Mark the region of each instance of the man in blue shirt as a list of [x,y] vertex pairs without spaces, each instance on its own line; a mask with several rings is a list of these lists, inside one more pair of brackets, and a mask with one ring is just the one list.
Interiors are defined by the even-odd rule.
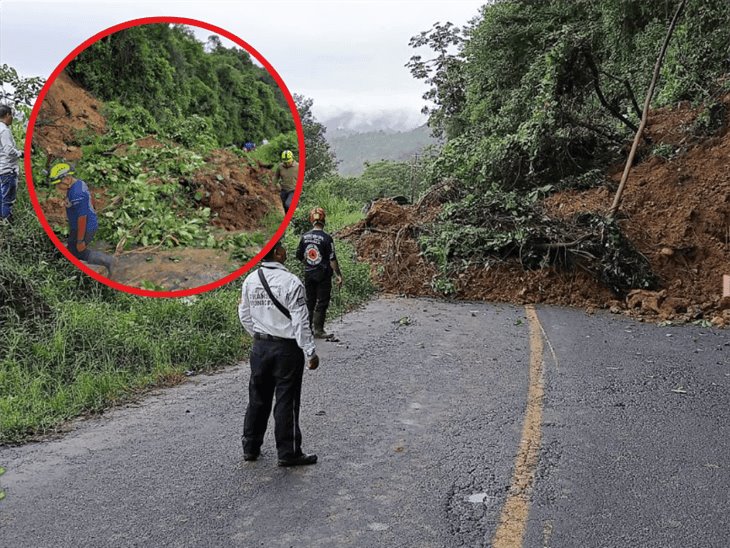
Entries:
[[111,278],[115,258],[105,253],[88,248],[98,228],[97,216],[93,207],[89,190],[85,182],[76,178],[72,167],[66,163],[57,163],[50,170],[50,182],[66,195],[66,206],[67,218],[69,226],[68,249],[75,257],[90,264],[102,265],[107,269],[109,278]]

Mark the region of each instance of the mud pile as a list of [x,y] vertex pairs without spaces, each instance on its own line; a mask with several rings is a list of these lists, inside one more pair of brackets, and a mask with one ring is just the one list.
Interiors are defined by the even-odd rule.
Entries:
[[[271,182],[272,176],[269,170],[225,150],[214,150],[206,160],[206,165],[188,179],[180,180],[181,184],[186,185],[202,206],[209,207],[215,215],[212,224],[226,230],[249,230],[259,228],[263,218],[272,210],[283,211],[277,190]],[[81,159],[82,153],[78,143],[86,132],[100,134],[106,131],[107,122],[101,113],[103,104],[74,82],[64,71],[58,77],[50,88],[41,107],[34,131],[34,145],[44,150],[49,156],[49,160],[60,158],[75,162]],[[52,193],[41,197],[42,208],[47,219],[53,224],[65,225],[65,212],[64,199]],[[102,181],[88,181],[93,190],[96,210],[100,211],[110,202]],[[154,136],[150,135],[134,141],[135,146],[143,148],[158,148],[170,145]],[[125,157],[131,143],[116,143],[108,152],[118,157]],[[158,180],[151,176],[149,184],[158,184]]]
[[[730,273],[730,136],[727,117],[724,126],[715,137],[699,138],[693,128],[698,113],[685,104],[676,109],[661,109],[652,114],[647,132],[653,144],[644,146],[643,160],[631,172],[618,217],[623,232],[649,261],[660,282],[660,291],[632,291],[621,301],[589,273],[579,270],[565,272],[550,268],[525,272],[515,261],[498,262],[478,268],[470,267],[453,279],[457,299],[507,301],[517,303],[547,303],[588,308],[605,308],[650,320],[688,321],[706,319],[717,325],[730,325],[730,298],[722,298],[722,275]],[[418,229],[434,217],[438,204],[401,207],[390,201],[376,202],[364,221],[342,232],[342,236],[354,242],[360,256],[371,264],[374,278],[384,291],[413,295],[432,295],[437,272],[420,256],[417,241]],[[542,205],[552,218],[567,219],[581,212],[607,213],[623,168],[617,164],[609,175],[614,184],[581,191],[567,191],[551,195]],[[658,145],[662,145],[667,158],[648,153]],[[724,103],[730,105],[730,95]]]
[[371,264],[371,274],[374,280],[384,291],[412,295],[436,295],[430,285],[437,272],[436,268],[425,260],[421,255],[417,239],[419,232],[420,213],[417,206],[401,206],[389,199],[384,199],[375,202],[369,210],[364,220],[339,232],[338,237],[355,242],[359,259]]
[[200,199],[200,204],[210,207],[218,216],[211,222],[215,225],[230,231],[237,230],[248,230],[258,228],[261,220],[269,211],[276,210],[283,211],[278,190],[272,182],[272,175],[270,170],[241,158],[226,150],[214,150],[206,160],[206,166],[193,176],[192,186]]
[[34,144],[47,152],[49,156],[74,161],[81,159],[81,149],[78,145],[79,137],[88,132],[99,134],[104,133],[106,126],[106,121],[101,112],[102,104],[74,82],[64,71],[57,78],[49,89],[41,107],[36,121],[33,140]]

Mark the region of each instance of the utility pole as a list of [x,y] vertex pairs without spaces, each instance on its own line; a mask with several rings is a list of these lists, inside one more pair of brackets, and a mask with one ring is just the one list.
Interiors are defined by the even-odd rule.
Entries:
[[415,153],[411,166],[411,194],[410,201],[412,205],[415,201],[416,189],[416,182],[415,171],[418,158],[418,153]]

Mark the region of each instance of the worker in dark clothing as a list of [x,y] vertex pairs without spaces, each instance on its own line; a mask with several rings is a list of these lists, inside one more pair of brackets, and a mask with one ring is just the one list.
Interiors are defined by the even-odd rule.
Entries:
[[302,281],[284,267],[288,252],[279,241],[264,258],[260,268],[247,276],[242,286],[242,294],[238,310],[240,322],[254,340],[250,356],[249,400],[246,412],[242,440],[245,461],[254,461],[259,457],[274,397],[276,394],[276,402],[274,406],[275,434],[279,466],[311,465],[317,463],[317,455],[303,453],[301,449],[301,434],[299,426],[300,400],[305,357],[308,361],[308,368],[314,370],[320,365],[308,320],[304,289]]
[[295,162],[293,152],[289,150],[284,150],[281,155],[281,162],[274,171],[273,178],[274,185],[279,185],[280,189],[280,196],[285,214],[290,209],[297,183],[299,168],[298,162]]
[[309,317],[314,333],[315,338],[324,338],[328,336],[324,329],[324,323],[331,296],[333,274],[335,275],[337,286],[341,287],[343,280],[336,256],[333,238],[324,231],[326,212],[320,207],[316,207],[310,213],[309,219],[313,226],[312,230],[302,235],[296,254],[297,259],[303,262],[305,270],[304,279]]
[[90,264],[101,265],[107,269],[108,277],[111,278],[116,260],[113,256],[103,252],[89,249],[89,245],[93,239],[98,228],[98,219],[92,203],[90,191],[85,182],[75,177],[75,172],[69,164],[61,162],[54,165],[50,171],[50,183],[65,195],[67,217],[69,228],[68,249],[75,257]]

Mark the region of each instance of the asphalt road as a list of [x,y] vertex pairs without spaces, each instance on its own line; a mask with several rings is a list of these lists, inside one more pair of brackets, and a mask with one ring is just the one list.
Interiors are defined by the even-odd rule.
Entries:
[[[99,418],[78,422],[75,430],[56,440],[0,449],[0,464],[8,470],[0,479],[7,498],[0,503],[0,546],[24,547],[107,546],[301,546],[424,547],[497,545],[494,533],[510,518],[512,530],[501,545],[549,547],[630,546],[730,546],[730,526],[726,520],[730,487],[730,396],[730,333],[696,327],[662,328],[607,315],[588,316],[579,311],[538,307],[536,325],[521,306],[381,298],[331,324],[341,342],[320,344],[321,369],[305,372],[301,421],[305,451],[319,453],[318,465],[296,469],[277,468],[272,432],[268,433],[260,460],[251,464],[242,461],[240,437],[248,376],[246,364],[154,394],[136,405],[115,409]],[[515,498],[525,502],[524,520],[504,510]],[[542,350],[535,363],[532,331],[539,328]],[[519,458],[525,447],[535,449],[536,460]],[[538,418],[534,429],[524,428],[527,415]],[[516,491],[515,484],[525,480],[527,487]],[[541,397],[534,397],[537,378]]]

